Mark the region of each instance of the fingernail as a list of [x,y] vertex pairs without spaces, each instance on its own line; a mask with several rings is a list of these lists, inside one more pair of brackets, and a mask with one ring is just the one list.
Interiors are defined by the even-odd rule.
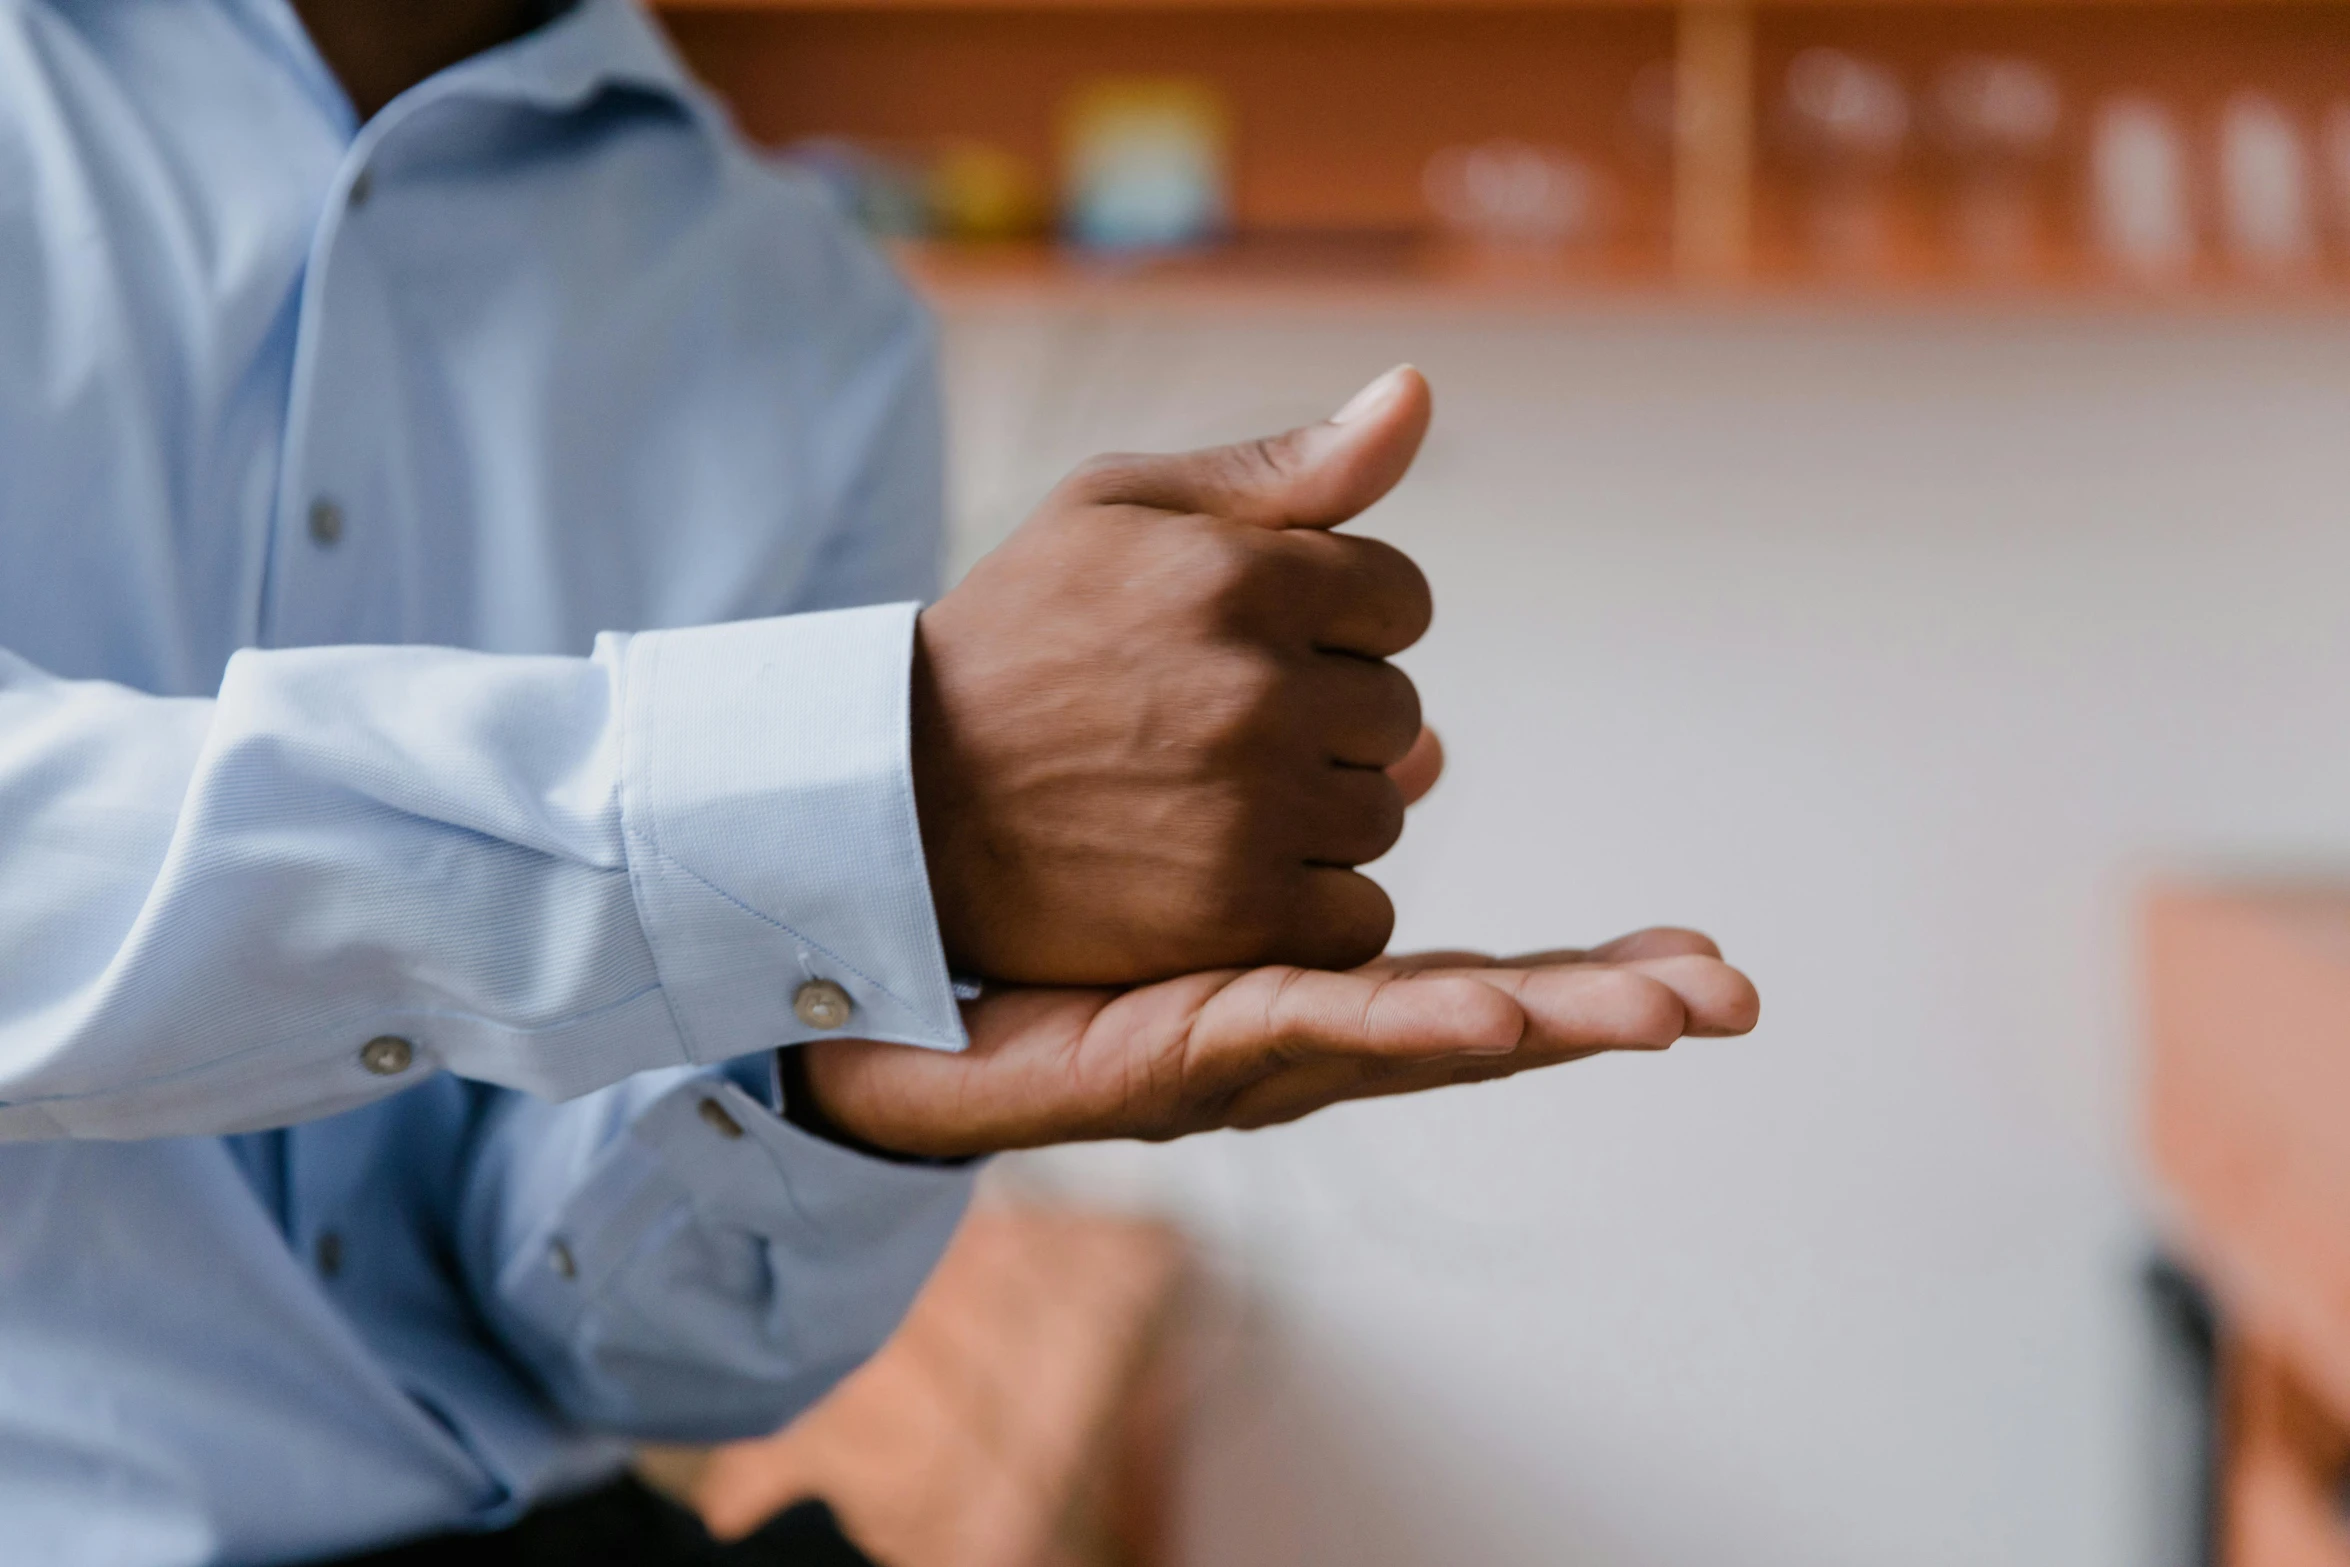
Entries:
[[1520,1040],[1513,1039],[1505,1042],[1489,1040],[1462,1046],[1457,1053],[1469,1057],[1492,1057],[1512,1054],[1519,1048]]
[[1401,392],[1405,373],[1412,368],[1409,364],[1400,364],[1390,369],[1359,390],[1328,422],[1333,425],[1345,425],[1370,415],[1382,408]]

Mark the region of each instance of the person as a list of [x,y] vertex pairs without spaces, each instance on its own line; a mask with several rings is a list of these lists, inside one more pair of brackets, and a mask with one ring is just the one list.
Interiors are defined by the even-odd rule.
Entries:
[[807,1406],[885,1339],[957,1225],[981,1154],[1050,1142],[1271,1125],[1341,1099],[1426,1088],[1752,1025],[1755,993],[1701,935],[1651,930],[1590,953],[1383,958],[1393,912],[1360,867],[1388,849],[1438,757],[1395,656],[1428,625],[1428,585],[1397,550],[1334,530],[1399,480],[1431,415],[1426,382],[1398,369],[1332,420],[1234,449],[1099,460],[1067,480],[1015,537],[934,603],[942,466],[930,328],[818,191],[749,150],[630,0],[0,0],[0,970],[0,1509],[9,1560],[122,1567],[322,1560],[437,1540],[435,1560],[556,1560],[526,1540],[620,1538],[627,1443],[760,1434]]

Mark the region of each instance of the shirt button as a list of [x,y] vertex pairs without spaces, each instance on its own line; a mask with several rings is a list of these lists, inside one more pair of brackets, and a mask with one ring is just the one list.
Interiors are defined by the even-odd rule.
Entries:
[[386,1035],[371,1039],[360,1049],[359,1058],[364,1068],[372,1074],[380,1076],[395,1076],[407,1070],[414,1060],[414,1047],[408,1039],[398,1036]]
[[722,1136],[730,1140],[739,1139],[744,1135],[744,1129],[731,1113],[715,1098],[704,1098],[699,1103],[698,1112],[701,1118]]
[[314,1250],[316,1268],[321,1277],[330,1280],[335,1279],[340,1273],[343,1260],[343,1243],[339,1233],[330,1230],[320,1233],[316,1239]]
[[318,545],[332,547],[343,537],[345,520],[342,508],[331,499],[322,497],[313,501],[309,509],[307,521],[309,534]]
[[841,1027],[849,1020],[852,1009],[851,999],[840,986],[828,980],[816,979],[803,984],[794,995],[793,1009],[798,1019],[809,1027],[828,1030]]
[[576,1278],[577,1269],[575,1258],[567,1243],[560,1237],[550,1243],[548,1254],[549,1265],[557,1275],[565,1279]]
[[347,197],[347,205],[353,209],[361,208],[367,203],[372,191],[372,169],[362,168],[353,179],[348,188]]

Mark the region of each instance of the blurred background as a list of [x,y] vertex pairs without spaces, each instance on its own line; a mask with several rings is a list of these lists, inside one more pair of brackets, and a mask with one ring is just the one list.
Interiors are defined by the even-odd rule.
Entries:
[[[1227,441],[1320,417],[1396,360],[1428,371],[1440,414],[1415,474],[1360,526],[1413,553],[1437,588],[1437,627],[1407,658],[1452,765],[1379,875],[1401,909],[1401,945],[1552,946],[1664,921],[1711,930],[1767,998],[1756,1036],[1322,1115],[1288,1131],[1005,1159],[990,1178],[1003,1213],[1080,1209],[1145,1221],[1018,1242],[981,1227],[959,1326],[918,1312],[928,1370],[878,1370],[897,1416],[846,1416],[699,1470],[706,1505],[883,1475],[896,1500],[843,1506],[902,1561],[1688,1567],[1698,1564],[2139,1564],[2350,1561],[2340,1523],[2350,1239],[2349,921],[2324,891],[2247,892],[2245,876],[2319,883],[2350,851],[2350,9],[2335,3],[1769,5],[1528,0],[695,0],[665,18],[753,135],[822,176],[899,257],[944,323],[958,569],[996,542],[1085,454]],[[1046,1386],[1098,1338],[1088,1392]],[[906,1425],[922,1398],[961,1446]]]

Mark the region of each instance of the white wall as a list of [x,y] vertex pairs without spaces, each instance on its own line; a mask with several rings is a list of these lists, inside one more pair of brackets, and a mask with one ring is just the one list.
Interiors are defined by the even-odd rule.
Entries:
[[1316,417],[1392,360],[1418,361],[1438,387],[1439,423],[1414,478],[1366,526],[1412,551],[1437,586],[1437,629],[1409,658],[1454,767],[1382,870],[1409,942],[1536,947],[1668,920],[1708,927],[1762,984],[1766,1022],[1754,1037],[1328,1114],[1291,1130],[1157,1149],[1105,1146],[1015,1164],[1009,1179],[1184,1215],[1239,1304],[1203,1318],[1207,1355],[1188,1479],[1189,1562],[1226,1567],[1599,1564],[2118,1567],[2155,1560],[2145,1446],[2153,1413],[2134,1277],[2150,1210],[2135,1152],[2132,892],[2151,870],[2187,861],[2344,856],[2350,828],[2350,319],[1644,312],[1535,316],[1114,315],[1002,307],[958,312],[948,335],[966,560],[1090,449],[1192,445]]

